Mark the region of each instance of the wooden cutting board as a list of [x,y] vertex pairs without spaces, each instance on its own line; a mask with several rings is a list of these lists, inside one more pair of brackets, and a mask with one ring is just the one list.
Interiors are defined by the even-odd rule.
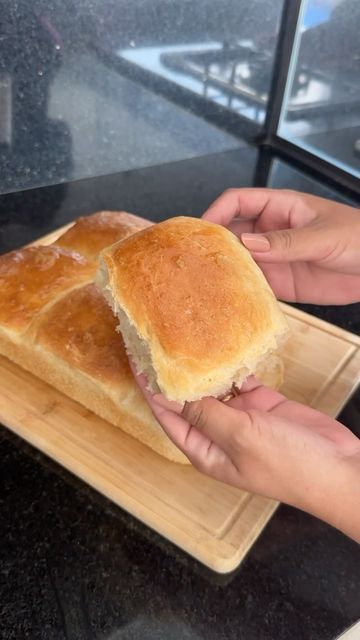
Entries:
[[[276,509],[278,503],[225,485],[202,475],[193,468],[172,463],[164,459],[137,441],[3,357],[0,357],[0,421],[16,433],[150,527],[210,568],[220,573],[230,572],[237,567]],[[285,352],[285,382],[282,390],[288,397],[308,404],[334,417],[338,414],[359,381],[360,363],[360,338],[286,305],[282,305],[293,333]],[[59,235],[59,231],[42,239],[42,243],[53,241]]]

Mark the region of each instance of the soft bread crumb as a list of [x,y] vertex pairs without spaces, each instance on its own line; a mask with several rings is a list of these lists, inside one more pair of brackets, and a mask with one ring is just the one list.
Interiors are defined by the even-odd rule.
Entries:
[[150,350],[145,340],[141,338],[125,312],[114,298],[109,285],[108,271],[102,258],[100,257],[98,270],[95,283],[102,292],[105,298],[111,307],[119,322],[117,329],[122,335],[127,353],[132,359],[138,374],[144,373],[147,379],[149,392],[155,393],[160,391],[156,381],[156,373],[152,365],[151,355]]
[[148,382],[148,389],[153,393],[159,392],[160,390],[157,384],[156,377],[156,373],[153,367],[150,350],[145,340],[142,339],[138,334],[135,327],[130,321],[125,312],[115,303],[116,313],[120,323],[118,329],[122,334],[127,352],[134,362],[137,373],[144,373],[145,376]]

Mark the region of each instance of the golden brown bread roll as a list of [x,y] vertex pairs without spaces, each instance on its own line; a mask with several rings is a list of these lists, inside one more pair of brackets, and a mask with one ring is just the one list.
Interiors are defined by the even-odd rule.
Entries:
[[46,247],[29,247],[21,250],[17,250],[0,256],[0,331],[21,332],[25,330],[39,311],[53,300],[58,298],[67,293],[73,288],[92,280],[94,273],[94,266],[90,265],[84,257],[77,253],[50,245]]
[[248,375],[256,372],[260,365],[277,349],[287,332],[287,324],[273,293],[256,263],[234,234],[217,224],[194,218],[177,217],[147,228],[103,250],[100,257],[100,266],[96,281],[118,316],[125,343],[134,360],[137,370],[145,373],[152,390],[164,393],[168,399],[182,403],[208,396],[224,396],[234,383],[240,386]]
[[176,462],[188,462],[181,452],[177,449],[165,435],[153,416],[134,380],[128,361],[121,335],[116,331],[116,320],[108,304],[94,284],[89,284],[72,292],[39,316],[32,326],[32,334],[37,356],[37,373],[41,365],[41,377],[106,420],[138,439],[158,453]]
[[134,233],[152,224],[151,222],[130,214],[123,211],[101,211],[91,215],[78,218],[73,226],[55,242],[57,246],[77,251],[90,261],[97,262],[101,250],[110,245],[125,238]]

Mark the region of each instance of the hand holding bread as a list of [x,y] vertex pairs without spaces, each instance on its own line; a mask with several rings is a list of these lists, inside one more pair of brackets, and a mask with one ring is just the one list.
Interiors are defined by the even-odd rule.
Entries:
[[[316,515],[360,542],[360,495],[358,488],[360,477],[360,443],[358,438],[338,422],[306,406],[290,401],[275,391],[248,379],[239,395],[220,401],[212,397],[184,404],[171,403],[161,394],[151,394],[144,375],[137,375],[137,380],[155,416],[171,439],[198,469],[224,482],[286,502]],[[288,300],[323,302],[351,302],[360,300],[360,213],[351,208],[308,195],[268,190],[230,190],[218,199],[205,214],[205,219],[224,224],[234,231],[249,248],[278,296]],[[263,239],[252,233],[266,231]]]
[[203,215],[204,219],[227,226],[240,238],[262,270],[277,298],[285,301],[321,304],[347,304],[360,301],[360,214],[356,208],[315,196],[294,191],[271,189],[230,189],[220,196]]
[[[359,440],[341,424],[305,406],[292,402],[248,377],[254,373],[278,388],[283,370],[277,352],[288,330],[273,292],[282,299],[340,304],[360,300],[359,215],[353,208],[302,194],[264,190],[233,190],[223,195],[206,213],[203,220],[177,217],[156,225],[125,212],[103,212],[80,219],[52,245],[25,248],[0,256],[0,352],[173,462],[192,462],[197,468],[225,482],[288,502],[320,517],[360,540],[359,498],[360,456]],[[133,357],[132,374],[127,354]]]
[[234,235],[219,225],[194,218],[176,217],[152,226],[103,250],[100,256],[100,268],[95,281],[119,318],[119,326],[127,348],[133,359],[139,373],[145,372],[150,388],[154,391],[162,391],[168,399],[181,402],[200,399],[205,396],[223,396],[229,393],[233,385],[240,386],[248,376],[264,366],[284,341],[287,331],[287,325],[276,299],[262,273],[248,252]]
[[360,443],[358,438],[340,423],[311,408],[289,400],[280,393],[262,385],[257,379],[249,378],[239,395],[221,402],[214,398],[178,405],[165,399],[161,394],[152,394],[148,391],[145,376],[137,376],[138,383],[154,415],[168,435],[198,470],[218,480],[245,490],[281,501],[313,514],[336,527],[360,542],[360,493],[358,486],[360,471]]

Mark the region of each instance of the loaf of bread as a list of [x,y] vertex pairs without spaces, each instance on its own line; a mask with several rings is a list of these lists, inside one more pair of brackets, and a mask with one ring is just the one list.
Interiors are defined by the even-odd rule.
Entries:
[[119,318],[119,326],[127,348],[139,373],[144,373],[153,392],[162,392],[168,399],[181,403],[200,399],[206,396],[223,396],[228,394],[233,385],[240,386],[247,377],[257,371],[276,352],[287,331],[287,324],[278,303],[263,274],[249,253],[234,234],[218,224],[190,217],[175,217],[148,228],[106,248],[100,253],[100,266],[96,281]]
[[[99,254],[105,247],[151,225],[148,221],[123,212],[101,212],[80,219],[53,244],[45,246],[32,246],[0,256],[0,353],[56,388],[106,420],[141,441],[159,454],[174,462],[187,463],[187,459],[169,440],[153,417],[132,376],[121,335],[116,331],[117,321],[104,297],[94,284]],[[267,382],[278,384],[281,379],[281,361],[275,359],[267,373]]]
[[93,283],[99,252],[108,244],[131,234],[151,224],[124,212],[101,212],[78,220],[69,230],[52,245],[27,247],[0,256],[0,353],[80,403],[98,415],[144,443],[161,455],[175,462],[187,463],[185,456],[171,443],[154,418],[135,382],[129,366],[121,335],[116,330],[117,322],[108,304]]

